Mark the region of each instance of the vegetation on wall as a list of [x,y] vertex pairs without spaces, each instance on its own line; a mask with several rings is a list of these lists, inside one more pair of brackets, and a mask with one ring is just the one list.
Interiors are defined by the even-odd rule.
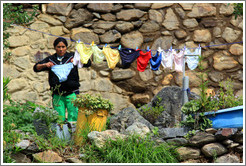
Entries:
[[[16,6],[11,3],[4,3],[3,6],[3,49],[7,49],[9,48],[9,44],[8,39],[10,36],[11,35],[7,32],[6,31],[11,25],[12,24],[26,24],[33,20],[37,13],[38,7],[39,6],[33,6],[33,10],[29,10],[29,11],[24,10],[23,5]],[[6,51],[4,56],[3,58],[4,62],[8,61],[10,59],[11,53],[12,52]]]

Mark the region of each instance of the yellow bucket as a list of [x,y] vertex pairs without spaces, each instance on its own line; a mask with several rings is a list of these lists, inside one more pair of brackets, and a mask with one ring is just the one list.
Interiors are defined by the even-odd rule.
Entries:
[[75,143],[76,145],[80,145],[84,144],[83,141],[83,135],[87,134],[91,131],[101,131],[106,127],[106,123],[108,114],[108,111],[106,110],[99,109],[98,111],[88,116],[85,115],[85,109],[87,108],[79,108],[77,121],[75,135],[74,140],[75,138]]

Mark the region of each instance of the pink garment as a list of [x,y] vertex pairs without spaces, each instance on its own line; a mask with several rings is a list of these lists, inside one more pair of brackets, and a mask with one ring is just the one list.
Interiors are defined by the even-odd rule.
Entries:
[[176,72],[183,72],[184,58],[184,52],[182,49],[178,54],[175,50],[173,54],[174,59],[175,69]]
[[83,65],[80,60],[80,55],[76,49],[75,51],[73,60],[73,64],[76,66],[78,66],[78,68],[82,68],[83,66]]

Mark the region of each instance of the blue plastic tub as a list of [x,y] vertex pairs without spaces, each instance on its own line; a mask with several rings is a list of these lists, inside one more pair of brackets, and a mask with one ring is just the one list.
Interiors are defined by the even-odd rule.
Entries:
[[238,107],[234,107],[220,110],[213,112],[206,112],[205,114],[211,121],[212,119],[212,127],[216,129],[223,128],[243,128],[243,106],[236,106]]

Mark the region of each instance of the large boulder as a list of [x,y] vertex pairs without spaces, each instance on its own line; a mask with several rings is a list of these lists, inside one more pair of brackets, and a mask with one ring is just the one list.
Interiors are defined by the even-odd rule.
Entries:
[[124,109],[117,114],[111,117],[110,121],[110,125],[109,127],[114,130],[116,130],[120,132],[125,132],[127,128],[136,122],[139,122],[144,124],[150,128],[151,129],[155,128],[154,127],[153,125],[141,116],[137,110],[131,107],[129,107]]

